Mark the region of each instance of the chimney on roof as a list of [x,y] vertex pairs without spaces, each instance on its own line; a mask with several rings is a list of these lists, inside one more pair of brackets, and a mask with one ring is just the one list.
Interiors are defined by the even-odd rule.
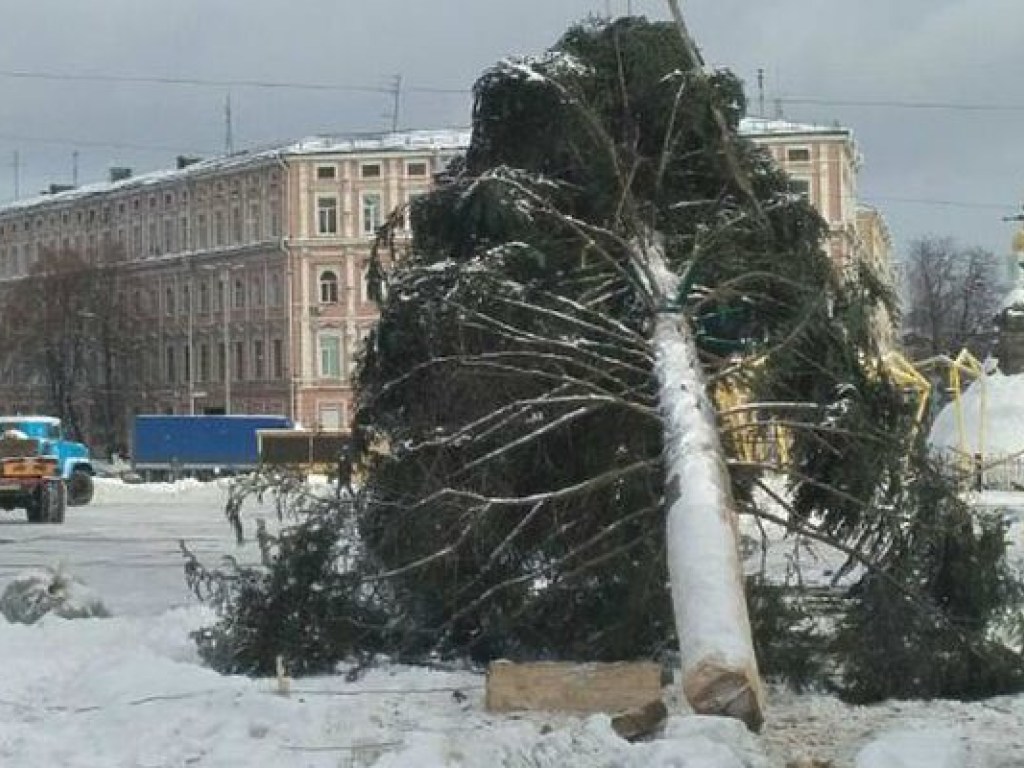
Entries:
[[109,178],[110,182],[117,182],[131,178],[132,174],[132,169],[127,167],[111,167],[109,170]]
[[184,155],[178,155],[176,161],[176,166],[179,170],[187,167],[200,161],[202,158],[198,156]]
[[76,186],[69,184],[50,183],[45,193],[50,194],[56,194],[67,191],[73,190]]

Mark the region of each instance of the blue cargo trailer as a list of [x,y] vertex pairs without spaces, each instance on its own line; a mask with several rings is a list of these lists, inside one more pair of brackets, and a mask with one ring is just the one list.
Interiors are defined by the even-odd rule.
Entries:
[[205,474],[233,473],[254,470],[259,462],[258,431],[272,429],[291,429],[292,421],[284,416],[264,415],[140,415],[134,419],[132,442],[132,462],[135,470],[142,473]]

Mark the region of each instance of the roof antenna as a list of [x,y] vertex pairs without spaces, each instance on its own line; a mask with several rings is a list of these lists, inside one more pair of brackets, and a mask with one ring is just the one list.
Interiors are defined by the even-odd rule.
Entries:
[[757,68],[757,75],[758,99],[759,108],[758,113],[758,117],[765,118],[765,111],[764,75],[764,68]]
[[391,132],[397,132],[399,125],[402,89],[402,74],[396,74],[393,79],[392,95],[393,97],[393,107],[391,115]]
[[233,154],[234,148],[231,96],[230,92],[227,93],[225,104],[225,148],[226,154]]

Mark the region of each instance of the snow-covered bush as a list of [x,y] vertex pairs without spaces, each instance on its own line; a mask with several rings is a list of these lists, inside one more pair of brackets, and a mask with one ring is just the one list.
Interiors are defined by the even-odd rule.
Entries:
[[49,613],[68,619],[98,617],[109,617],[110,613],[97,594],[83,583],[60,569],[37,568],[20,572],[7,586],[0,597],[0,612],[10,622],[32,624]]

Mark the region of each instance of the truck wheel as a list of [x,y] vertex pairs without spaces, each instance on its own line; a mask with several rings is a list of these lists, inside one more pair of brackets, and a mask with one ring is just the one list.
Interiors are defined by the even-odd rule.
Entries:
[[43,507],[41,502],[42,490],[41,488],[32,493],[30,500],[26,504],[27,519],[29,523],[36,524],[44,522]]
[[72,472],[67,485],[67,506],[80,506],[89,504],[93,498],[94,492],[93,476],[84,470],[77,469]]
[[41,522],[60,524],[64,522],[67,503],[67,490],[63,480],[58,479],[40,487],[38,493],[40,514],[42,518]]

